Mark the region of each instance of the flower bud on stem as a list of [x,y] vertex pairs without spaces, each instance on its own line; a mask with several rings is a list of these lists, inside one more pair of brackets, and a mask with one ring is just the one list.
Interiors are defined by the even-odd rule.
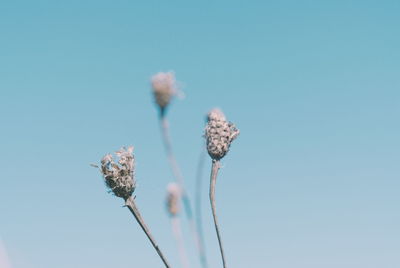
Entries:
[[102,174],[107,187],[113,192],[115,196],[119,197],[125,200],[125,204],[129,209],[147,236],[160,257],[167,268],[170,268],[169,264],[156,243],[138,210],[132,195],[135,190],[136,185],[135,176],[135,159],[133,153],[133,146],[128,147],[123,147],[118,151],[116,152],[117,160],[116,162],[111,154],[106,154],[101,161],[101,167],[95,165],[91,165],[98,168]]
[[236,139],[240,132],[233,123],[227,121],[225,117],[221,110],[214,109],[209,113],[208,122],[205,130],[206,146],[209,154],[212,159],[212,166],[210,180],[210,190],[209,194],[213,217],[223,263],[223,267],[226,268],[226,263],[217,217],[216,213],[215,200],[215,188],[217,177],[218,171],[220,167],[220,161],[229,151],[232,141]]

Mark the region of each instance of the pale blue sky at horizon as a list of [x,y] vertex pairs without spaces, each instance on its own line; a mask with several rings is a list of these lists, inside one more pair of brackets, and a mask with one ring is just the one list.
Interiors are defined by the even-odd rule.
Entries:
[[[193,200],[195,169],[201,151],[205,112],[218,106],[242,131],[222,165],[217,185],[217,207],[229,267],[318,268],[400,268],[399,162],[400,62],[400,1],[394,1],[180,1],[95,1],[5,0],[0,3],[0,124],[2,128],[0,143],[2,168],[0,194],[0,243],[5,245],[13,268],[162,267],[161,261],[121,200],[109,194],[98,171],[88,165],[98,162],[104,154],[129,144],[135,146],[137,187],[135,193],[139,208],[161,247],[174,267],[181,267],[164,204],[166,185],[173,180],[163,149],[157,121],[157,111],[152,99],[149,80],[155,72],[174,70],[186,97],[173,102],[168,112],[174,149],[186,179],[188,190]],[[208,189],[210,161],[204,166],[203,217],[210,268],[222,267],[208,200]],[[200,267],[190,238],[186,242],[193,268]],[[189,234],[187,224],[183,223],[185,233]]]

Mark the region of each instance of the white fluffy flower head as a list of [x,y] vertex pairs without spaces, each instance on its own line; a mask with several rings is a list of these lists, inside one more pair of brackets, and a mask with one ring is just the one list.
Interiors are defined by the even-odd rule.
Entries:
[[156,102],[161,109],[165,109],[170,102],[173,96],[177,94],[177,85],[174,73],[172,72],[160,72],[151,77],[151,82],[155,99]]
[[135,187],[134,170],[134,162],[133,147],[131,146],[127,148],[124,147],[115,153],[118,159],[117,164],[114,160],[112,155],[108,154],[103,157],[101,161],[101,171],[105,180],[106,184],[116,196],[120,197],[126,200],[131,196],[134,191]]

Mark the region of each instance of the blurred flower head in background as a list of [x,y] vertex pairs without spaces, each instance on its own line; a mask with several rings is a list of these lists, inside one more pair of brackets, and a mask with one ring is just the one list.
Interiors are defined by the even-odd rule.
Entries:
[[165,109],[171,101],[172,97],[176,95],[178,91],[178,89],[176,81],[174,72],[160,72],[151,77],[151,82],[155,99],[156,102],[160,108],[161,109]]
[[169,183],[167,186],[167,198],[166,202],[168,213],[169,213],[171,217],[175,216],[180,212],[180,208],[181,188],[177,183]]

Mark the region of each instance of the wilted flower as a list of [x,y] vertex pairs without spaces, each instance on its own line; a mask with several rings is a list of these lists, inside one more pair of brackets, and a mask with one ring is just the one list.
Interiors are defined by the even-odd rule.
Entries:
[[208,115],[208,123],[205,130],[205,135],[207,148],[208,152],[212,159],[219,160],[224,157],[229,150],[232,141],[239,135],[239,131],[233,123],[227,121],[223,113],[217,109],[213,109]]
[[176,183],[169,183],[167,187],[167,198],[166,203],[168,211],[171,216],[175,216],[179,213],[180,209],[180,205],[181,191],[181,187]]
[[101,161],[101,171],[105,180],[106,184],[116,196],[123,198],[125,200],[129,198],[132,194],[135,188],[134,169],[134,164],[133,147],[131,146],[127,148],[123,147],[118,152],[117,150],[116,155],[118,158],[117,164],[114,160],[112,155],[108,154],[103,157]]
[[156,102],[162,111],[163,110],[164,110],[170,102],[171,98],[175,95],[177,94],[177,87],[175,77],[173,72],[160,72],[151,77],[151,82]]

